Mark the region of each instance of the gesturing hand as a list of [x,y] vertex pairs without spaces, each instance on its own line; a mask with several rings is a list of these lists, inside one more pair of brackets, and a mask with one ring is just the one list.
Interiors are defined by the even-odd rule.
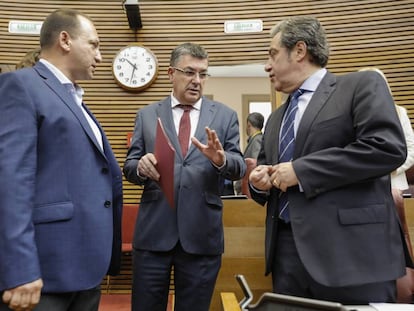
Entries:
[[212,162],[218,167],[224,166],[225,158],[225,153],[223,148],[218,138],[216,131],[206,127],[207,139],[207,145],[201,143],[197,138],[193,137],[191,139],[192,143]]

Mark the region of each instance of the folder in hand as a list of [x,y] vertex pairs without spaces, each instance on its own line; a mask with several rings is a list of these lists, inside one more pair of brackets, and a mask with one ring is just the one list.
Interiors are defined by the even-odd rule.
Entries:
[[157,123],[156,135],[155,144],[154,154],[157,160],[157,163],[156,167],[160,175],[159,184],[171,208],[174,208],[175,204],[174,197],[174,172],[175,154],[175,150],[165,132],[160,118],[158,118]]

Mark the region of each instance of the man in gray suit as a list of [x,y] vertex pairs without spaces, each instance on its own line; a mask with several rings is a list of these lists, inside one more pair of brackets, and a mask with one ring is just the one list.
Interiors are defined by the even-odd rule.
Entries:
[[[405,161],[406,149],[403,134],[392,98],[386,84],[380,75],[374,72],[358,72],[336,77],[325,69],[329,54],[329,47],[324,30],[317,19],[303,16],[286,19],[272,29],[268,60],[265,66],[275,90],[290,94],[288,101],[272,114],[267,123],[263,139],[263,145],[258,157],[258,167],[250,174],[251,194],[256,201],[267,206],[266,233],[266,273],[272,273],[274,290],[278,293],[336,301],[346,304],[363,304],[371,302],[394,302],[396,297],[395,279],[405,274],[405,264],[411,264],[391,195],[390,173]],[[289,118],[288,111],[295,107],[292,113],[293,118]]]
[[[165,311],[167,304],[171,270],[174,269],[175,300],[175,310],[191,310],[208,311],[220,265],[224,246],[222,219],[223,204],[220,198],[220,193],[224,183],[224,179],[235,180],[243,176],[246,168],[239,146],[239,130],[236,112],[222,104],[202,97],[203,88],[208,76],[208,54],[201,46],[191,43],[183,43],[172,51],[168,73],[173,88],[171,95],[161,101],[148,106],[138,111],[132,141],[124,167],[124,174],[130,182],[144,186],[134,237],[132,310]],[[175,148],[174,181],[175,202],[170,206],[158,183],[160,175],[157,169],[157,159],[154,154],[157,118],[162,121],[167,136]],[[184,119],[187,110],[191,127],[187,138],[183,140],[182,147],[188,151],[181,149],[178,135],[181,131],[180,121]]]

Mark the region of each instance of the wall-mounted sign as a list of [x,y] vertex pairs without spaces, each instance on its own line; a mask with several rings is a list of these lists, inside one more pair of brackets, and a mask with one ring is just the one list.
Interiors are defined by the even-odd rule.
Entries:
[[261,32],[263,29],[263,24],[262,20],[233,20],[231,21],[225,21],[224,25],[224,29],[225,33],[244,33],[257,32]]
[[40,33],[41,27],[43,22],[33,21],[10,21],[9,24],[9,28],[8,26],[9,33],[19,34],[32,35],[39,35]]

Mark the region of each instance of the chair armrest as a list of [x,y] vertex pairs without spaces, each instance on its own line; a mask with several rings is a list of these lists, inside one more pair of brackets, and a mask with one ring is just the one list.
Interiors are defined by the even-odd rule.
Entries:
[[221,299],[222,303],[223,311],[241,311],[239,304],[235,295],[235,293],[231,292],[221,292]]

